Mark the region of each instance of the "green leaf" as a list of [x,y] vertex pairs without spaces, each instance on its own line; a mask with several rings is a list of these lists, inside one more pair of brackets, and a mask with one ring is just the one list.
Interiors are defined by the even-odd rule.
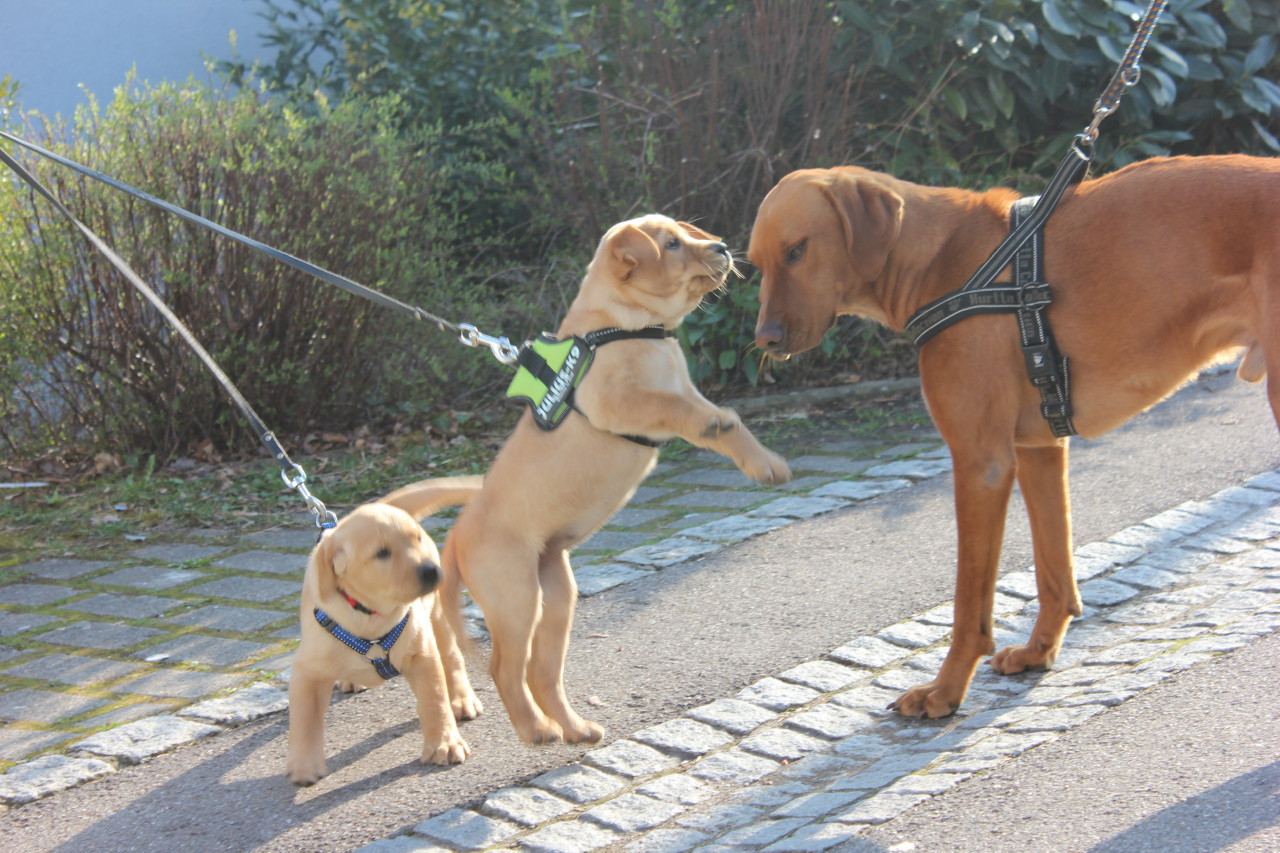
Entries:
[[728,370],[734,367],[737,363],[737,352],[734,350],[724,350],[720,352],[718,359],[718,364],[721,369]]
[[1259,38],[1244,59],[1243,71],[1244,75],[1252,75],[1267,66],[1276,55],[1276,47],[1273,35],[1269,34]]
[[1054,31],[1073,37],[1079,37],[1083,35],[1079,19],[1063,0],[1045,0],[1041,8],[1047,22]]

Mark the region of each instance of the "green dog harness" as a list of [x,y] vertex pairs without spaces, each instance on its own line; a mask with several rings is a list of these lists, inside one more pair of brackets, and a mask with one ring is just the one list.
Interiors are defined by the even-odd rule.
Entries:
[[[506,392],[508,398],[529,406],[536,424],[545,431],[552,431],[565,420],[571,411],[578,411],[574,401],[574,393],[585,377],[592,362],[596,347],[618,340],[639,339],[663,339],[671,335],[663,326],[651,326],[639,330],[605,329],[561,340],[545,333],[521,346],[517,359],[517,371]],[[655,448],[658,443],[640,436],[622,435],[626,439]]]

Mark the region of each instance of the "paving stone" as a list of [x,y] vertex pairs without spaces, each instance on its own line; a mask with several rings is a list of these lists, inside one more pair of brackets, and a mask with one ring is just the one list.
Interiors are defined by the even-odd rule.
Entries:
[[134,721],[139,719],[169,712],[171,708],[169,704],[149,702],[141,702],[122,707],[106,713],[89,717],[81,721],[80,725],[86,728],[96,728],[104,726],[113,726]]
[[1148,553],[1148,549],[1127,545],[1101,541],[1087,544],[1076,550],[1075,556],[1085,558],[1095,558],[1105,560],[1117,565],[1127,564],[1136,560]]
[[817,498],[828,498],[857,501],[865,500],[907,487],[911,484],[910,480],[898,478],[846,481],[839,481],[822,486],[810,492],[811,496]]
[[296,527],[278,528],[249,534],[245,539],[254,543],[270,547],[300,550],[310,550],[316,543],[317,537],[314,525],[308,527],[300,525]]
[[701,468],[666,478],[666,482],[722,488],[742,488],[750,486],[754,483],[739,470],[735,468]]
[[683,806],[634,793],[628,793],[608,801],[587,811],[583,816],[584,820],[594,822],[620,833],[642,832],[655,827],[675,817],[686,810]]
[[776,499],[751,511],[751,515],[757,516],[780,517],[799,519],[806,519],[845,507],[845,502],[830,498],[793,496]]
[[814,689],[822,693],[827,693],[843,689],[867,677],[865,670],[854,669],[838,663],[820,660],[807,662],[781,673],[779,679]]
[[786,492],[811,494],[814,489],[832,482],[834,478],[828,475],[811,475],[795,478],[774,488]]
[[786,721],[788,726],[832,740],[846,738],[857,732],[870,727],[878,721],[866,712],[828,703],[807,711],[800,712]]
[[785,526],[790,523],[789,519],[745,516],[737,515],[682,530],[682,535],[702,539],[725,542],[739,542]]
[[584,597],[593,595],[623,584],[653,576],[653,572],[618,563],[603,563],[605,564],[590,565],[575,569],[574,573],[579,595]]
[[698,490],[666,500],[665,505],[673,507],[690,507],[736,509],[745,509],[761,502],[767,497],[763,494],[746,491],[716,491]]
[[194,700],[240,685],[246,680],[246,676],[170,669],[165,669],[153,672],[118,686],[116,690],[129,693],[164,698],[180,698]]
[[721,699],[689,711],[688,716],[738,735],[745,735],[777,717],[776,713],[758,705],[737,699]]
[[1271,471],[1259,474],[1245,481],[1244,486],[1257,489],[1263,489],[1273,491],[1280,491],[1280,472]]
[[898,694],[895,690],[882,688],[871,685],[864,685],[844,692],[833,697],[832,701],[841,706],[856,709],[878,712],[884,711],[887,705],[897,699]]
[[268,610],[224,605],[209,605],[196,609],[171,615],[163,621],[185,626],[246,633],[256,632],[268,625],[278,622],[286,618],[297,620],[297,611]]
[[108,617],[135,619],[155,618],[181,604],[180,600],[146,595],[122,595],[111,593],[104,593],[64,605],[61,609],[70,610]]
[[[34,753],[60,743],[64,743],[79,736],[78,734],[62,731],[39,731],[6,727],[0,729],[0,760],[17,762]],[[3,776],[0,776],[0,789],[3,785]]]
[[820,752],[831,746],[826,740],[796,731],[775,728],[766,730],[749,736],[741,742],[740,747],[745,751],[782,761],[795,761],[809,753]]
[[1109,606],[1128,600],[1137,595],[1137,590],[1130,586],[1103,579],[1088,581],[1080,587],[1080,595],[1083,602],[1095,606]]
[[527,787],[512,787],[500,790],[489,795],[485,800],[482,809],[500,818],[528,827],[537,825],[559,817],[575,809],[574,804],[537,788]]
[[596,801],[620,792],[627,784],[624,780],[596,769],[580,765],[568,765],[547,772],[531,780],[530,784],[544,790],[549,791],[574,803],[583,804]]
[[30,574],[43,579],[59,581],[78,578],[113,564],[109,561],[87,560],[63,558],[40,561],[15,567],[15,571],[19,574]]
[[980,741],[971,748],[971,754],[975,756],[998,756],[1008,758],[1015,757],[1035,747],[1056,739],[1056,735],[1050,732],[1042,731],[1023,733],[1006,733],[998,734]]
[[906,661],[906,666],[912,669],[920,670],[935,675],[939,670],[949,651],[949,647],[941,647],[915,654]]
[[15,583],[3,587],[3,600],[6,604],[36,607],[47,605],[57,601],[61,601],[81,593],[81,591],[73,588],[50,584],[34,583]]
[[731,742],[733,738],[724,732],[707,724],[688,718],[680,718],[649,726],[634,733],[630,736],[637,741],[667,752],[675,752],[690,756],[704,755]]
[[1185,547],[1198,549],[1219,554],[1238,554],[1251,550],[1254,546],[1246,541],[1236,538],[1209,533],[1194,537],[1182,543]]
[[738,785],[751,783],[779,769],[781,763],[762,756],[749,754],[736,747],[707,757],[698,762],[687,772],[694,777],[710,782]]
[[793,798],[786,804],[771,813],[774,818],[814,818],[821,817],[848,806],[863,796],[862,792],[846,792],[817,792]]
[[636,792],[665,802],[689,806],[697,804],[715,795],[715,789],[683,773],[678,773],[660,777],[637,788]]
[[188,634],[153,645],[134,653],[134,657],[151,661],[168,660],[203,665],[223,667],[234,667],[253,657],[258,656],[271,649],[270,645],[244,640],[238,640],[194,634]]
[[302,555],[260,550],[252,550],[221,558],[213,562],[214,566],[238,570],[277,574],[303,576],[308,558]]
[[1012,596],[1024,599],[1034,599],[1038,593],[1034,571],[1025,571],[1023,572],[1012,572],[999,577],[996,584],[997,590]]
[[923,648],[934,644],[950,634],[950,626],[932,625],[912,620],[891,626],[877,633],[876,637],[892,644],[913,649]]
[[1222,500],[1206,500],[1204,501],[1189,501],[1179,505],[1175,509],[1206,517],[1216,522],[1227,521],[1237,518],[1249,511],[1249,506]]
[[950,458],[928,459],[916,458],[884,464],[870,468],[863,472],[865,476],[871,477],[894,478],[907,478],[913,480],[927,479],[951,471],[953,466]]
[[4,674],[14,677],[36,679],[74,686],[86,686],[114,680],[127,676],[139,670],[139,666],[123,662],[91,657],[53,653],[4,670]]
[[163,563],[175,564],[205,560],[225,552],[227,548],[220,546],[173,543],[163,543],[144,546],[133,551],[132,555],[140,559]]
[[830,653],[830,657],[843,663],[878,669],[898,662],[908,656],[911,652],[877,637],[859,637]]
[[1076,707],[1048,709],[1007,727],[1007,731],[1013,734],[1043,732],[1064,732],[1072,729],[1106,709],[1102,704],[1089,704]]
[[800,818],[782,818],[780,819],[769,819],[737,829],[718,840],[719,844],[731,849],[739,850],[773,843],[808,824],[807,820]]
[[1280,568],[1280,551],[1267,549],[1260,549],[1234,558],[1229,561],[1229,565],[1248,568],[1269,569]]
[[786,837],[764,848],[764,853],[814,853],[827,850],[850,841],[866,829],[865,825],[838,823],[811,823],[801,827]]
[[1181,604],[1156,601],[1142,601],[1119,607],[1104,616],[1104,620],[1130,625],[1153,625],[1162,624],[1178,617],[1185,611],[1185,607]]
[[758,705],[773,711],[783,711],[805,704],[817,698],[821,694],[810,688],[786,683],[772,677],[761,680],[739,692],[735,698]]
[[206,573],[194,570],[154,566],[136,566],[123,569],[94,579],[96,583],[156,591],[174,588],[207,577]]
[[704,541],[677,537],[673,537],[654,544],[630,550],[618,555],[617,559],[623,562],[649,566],[664,567],[681,563],[716,552],[721,549],[720,545]]
[[230,576],[191,588],[185,591],[192,594],[218,598],[233,599],[262,603],[274,602],[288,595],[297,595],[301,589],[301,582],[239,576]]
[[1149,550],[1157,549],[1183,538],[1184,534],[1176,530],[1162,529],[1139,523],[1108,537],[1108,542],[1139,547]]
[[810,754],[795,762],[790,762],[780,773],[785,778],[799,780],[811,790],[815,790],[826,781],[834,778],[847,776],[856,771],[864,762],[827,753],[829,754]]
[[450,849],[436,844],[423,838],[411,835],[404,835],[393,838],[381,839],[356,849],[354,853],[454,853]]
[[678,764],[678,759],[666,755],[653,748],[635,741],[624,739],[605,747],[592,750],[583,757],[584,761],[603,769],[631,779],[663,772],[669,770]]
[[288,708],[288,695],[286,691],[266,683],[257,683],[227,696],[209,700],[181,709],[180,714],[185,717],[195,717],[224,725],[238,725]]
[[608,845],[618,840],[619,836],[614,832],[602,826],[580,820],[553,823],[520,839],[521,848],[538,853],[585,853]]
[[1266,489],[1254,489],[1243,486],[1236,486],[1224,489],[1211,496],[1209,500],[1223,500],[1252,507],[1270,506],[1275,500],[1275,494]]
[[115,772],[115,767],[107,762],[94,758],[71,758],[60,755],[48,755],[14,767],[0,777],[0,801],[10,805],[22,805]]
[[1197,533],[1214,523],[1214,519],[1177,509],[1170,509],[1145,520],[1144,524],[1153,527],[1172,531],[1185,535]]
[[788,458],[788,464],[792,471],[814,471],[833,474],[852,475],[860,474],[873,464],[870,460],[850,458],[845,455],[804,455]]
[[503,843],[516,835],[521,829],[516,824],[483,816],[473,811],[456,808],[447,811],[417,825],[413,832],[447,843],[460,850],[480,850]]
[[627,853],[685,853],[698,847],[710,838],[705,834],[691,829],[658,829],[641,837],[624,848]]
[[166,633],[157,629],[118,623],[92,622],[78,622],[58,628],[36,637],[39,642],[50,644],[102,650],[117,650],[126,648]]
[[16,613],[4,611],[0,611],[0,637],[13,636],[24,632],[41,628],[60,621],[57,617],[34,613]]
[[149,757],[220,732],[221,728],[191,721],[168,715],[160,715],[139,720],[94,735],[75,744],[72,749],[101,756],[110,757],[127,764],[136,764]]
[[586,551],[601,550],[614,551],[634,548],[658,538],[660,534],[642,531],[621,531],[601,530],[592,535],[579,546],[578,550]]
[[1109,579],[1115,582],[1150,589],[1163,589],[1173,586],[1182,580],[1179,574],[1155,568],[1147,565],[1135,564],[1117,571]]
[[630,505],[635,505],[654,502],[664,498],[673,492],[674,489],[643,485],[636,489],[631,498]]

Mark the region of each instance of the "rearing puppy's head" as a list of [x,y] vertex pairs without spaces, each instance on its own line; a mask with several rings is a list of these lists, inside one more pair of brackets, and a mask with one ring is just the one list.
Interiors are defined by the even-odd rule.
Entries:
[[706,294],[722,286],[729,272],[736,271],[729,249],[720,239],[688,223],[680,222],[663,215],[653,214],[616,224],[606,232],[589,267],[577,301],[583,307],[607,312],[617,317],[615,322],[627,329],[659,324],[672,329],[697,306]]

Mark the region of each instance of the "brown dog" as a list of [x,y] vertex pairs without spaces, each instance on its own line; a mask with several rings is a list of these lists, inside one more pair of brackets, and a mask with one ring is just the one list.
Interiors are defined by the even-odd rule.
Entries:
[[[710,404],[692,384],[679,343],[670,337],[616,340],[599,346],[575,396],[576,410],[551,431],[540,429],[527,409],[487,474],[483,491],[461,512],[444,545],[445,567],[456,570],[482,610],[492,638],[491,674],[517,733],[526,742],[597,742],[603,728],[580,717],[571,707],[563,686],[563,670],[576,599],[576,587],[567,552],[604,524],[624,504],[654,465],[659,451],[634,439],[657,441],[677,437],[728,456],[748,476],[763,483],[783,483],[791,475],[784,460],[761,445],[733,411]],[[721,286],[734,264],[720,239],[664,216],[651,215],[616,225],[605,234],[556,336],[561,339],[607,328],[673,330],[707,293]]]
[[[1097,436],[1164,398],[1205,365],[1238,348],[1247,348],[1238,375],[1253,382],[1269,372],[1268,392],[1273,412],[1280,412],[1280,160],[1230,156],[1149,160],[1069,190],[1045,228],[1044,264],[1053,299],[1047,316],[1061,352],[1070,359],[1074,424],[1083,436]],[[1007,674],[1051,666],[1070,620],[1081,612],[1072,560],[1065,440],[1055,439],[1040,411],[1040,396],[1028,380],[1015,319],[1010,314],[983,314],[958,321],[921,346],[919,366],[924,398],[953,458],[959,553],[953,643],[936,680],[908,691],[895,704],[902,715],[943,717],[960,705],[980,658],[994,651],[992,625],[994,589],[1007,505],[1015,477],[1026,501],[1032,530],[1040,611],[1028,643],[1004,648],[990,660],[996,671]],[[1009,231],[1010,190],[976,192],[921,186],[856,167],[798,171],[787,176],[761,202],[748,256],[763,272],[756,344],[777,359],[815,346],[838,315],[861,314],[899,331],[922,305],[960,288]]]
[[[301,640],[293,661],[289,692],[290,699],[287,774],[296,785],[311,785],[325,774],[324,718],[335,680],[347,686],[374,687],[396,674],[404,675],[415,695],[424,744],[421,763],[445,764],[462,762],[471,751],[459,733],[454,719],[473,719],[482,709],[469,683],[455,636],[433,592],[440,580],[439,553],[416,520],[442,508],[464,503],[480,490],[482,477],[457,477],[406,487],[379,502],[359,506],[324,535],[312,552],[306,570],[300,608]],[[342,633],[375,645],[363,653],[342,638]]]

